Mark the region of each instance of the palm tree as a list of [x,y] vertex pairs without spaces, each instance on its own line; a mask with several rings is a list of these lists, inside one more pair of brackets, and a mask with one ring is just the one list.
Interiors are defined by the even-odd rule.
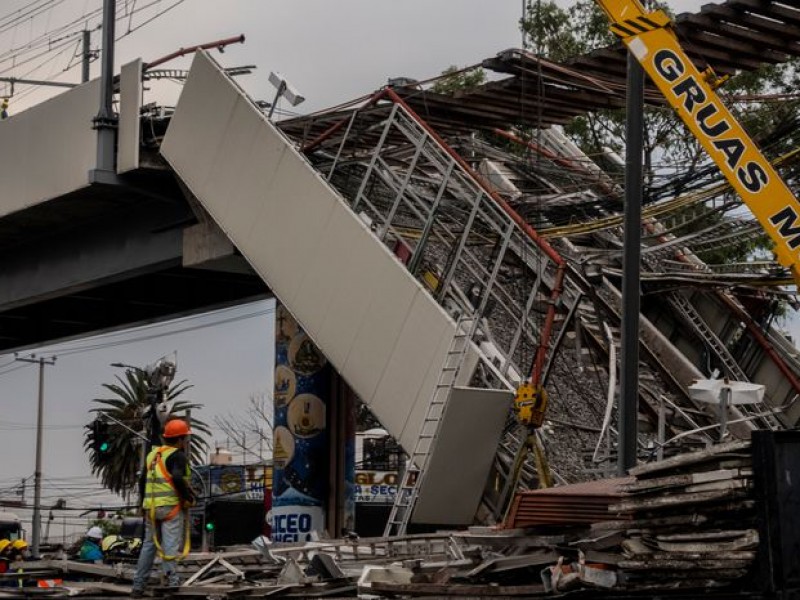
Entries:
[[[100,454],[94,450],[94,431],[90,422],[87,426],[84,447],[89,456],[93,474],[100,477],[103,485],[109,490],[127,497],[135,490],[138,480],[143,440],[115,421],[120,422],[135,431],[146,431],[144,414],[149,407],[147,376],[142,370],[126,369],[124,378],[116,375],[117,383],[102,385],[115,396],[111,398],[97,398],[92,401],[102,406],[89,411],[95,414],[95,418],[108,414],[109,450]],[[189,459],[195,464],[200,463],[208,445],[204,438],[211,434],[206,424],[192,416],[191,423],[192,433]],[[192,386],[185,379],[169,387],[166,396],[167,401],[174,400],[170,414],[179,415],[199,409],[202,405],[174,399]]]

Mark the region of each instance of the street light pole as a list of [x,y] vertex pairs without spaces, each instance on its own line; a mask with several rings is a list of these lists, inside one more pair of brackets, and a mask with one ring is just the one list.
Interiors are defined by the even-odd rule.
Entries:
[[41,498],[42,464],[43,424],[44,384],[44,366],[55,364],[56,357],[45,358],[32,356],[28,358],[14,357],[16,361],[39,364],[39,377],[36,446],[34,482],[34,501],[32,523],[32,536],[31,553],[33,558],[37,559],[40,555],[41,517]]

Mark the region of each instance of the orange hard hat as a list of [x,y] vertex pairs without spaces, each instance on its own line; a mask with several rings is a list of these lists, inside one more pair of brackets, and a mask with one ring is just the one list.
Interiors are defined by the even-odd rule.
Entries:
[[179,419],[173,419],[166,423],[163,434],[163,438],[176,438],[192,434],[190,428],[186,421]]

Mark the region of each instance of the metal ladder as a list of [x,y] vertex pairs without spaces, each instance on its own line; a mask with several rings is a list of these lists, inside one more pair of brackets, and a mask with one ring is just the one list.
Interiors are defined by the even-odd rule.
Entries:
[[669,303],[691,324],[695,331],[705,342],[722,363],[728,376],[739,381],[749,381],[749,379],[727,348],[712,329],[708,326],[703,318],[688,299],[682,294],[678,292],[671,292],[668,297]]
[[454,386],[468,348],[479,321],[476,316],[460,315],[456,323],[455,332],[448,351],[435,389],[424,419],[413,451],[410,455],[384,531],[384,537],[399,536],[405,535],[408,524],[419,496],[422,481],[438,436],[442,416],[445,410],[447,401]]
[[[668,301],[692,326],[697,334],[701,337],[711,350],[722,363],[727,375],[736,381],[751,381],[734,357],[730,353],[724,343],[708,325],[689,299],[679,292],[673,292],[668,295]],[[763,401],[754,407],[746,405],[736,406],[742,413],[753,416],[759,413],[764,415],[757,420],[768,429],[775,429],[779,426],[774,417],[768,417],[769,409]]]

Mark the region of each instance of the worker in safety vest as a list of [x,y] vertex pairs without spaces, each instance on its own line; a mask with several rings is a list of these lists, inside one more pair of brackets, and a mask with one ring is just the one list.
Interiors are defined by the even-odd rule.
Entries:
[[79,560],[89,562],[97,562],[103,560],[104,554],[101,548],[101,542],[103,538],[103,532],[101,528],[97,526],[93,526],[88,530],[79,552]]
[[[10,548],[10,555],[12,563],[17,563],[16,572],[22,576],[24,573],[24,568],[20,565],[28,556],[29,545],[24,539],[16,539],[12,541]],[[17,578],[17,586],[20,588],[24,587],[25,581],[23,577]]]
[[145,520],[144,538],[134,577],[131,595],[136,598],[142,596],[157,553],[161,557],[162,570],[169,586],[177,586],[181,583],[176,570],[175,561],[187,552],[189,539],[184,527],[189,523],[184,513],[195,501],[189,482],[190,473],[187,454],[190,431],[189,425],[183,420],[175,419],[166,423],[162,437],[165,445],[153,448],[147,455],[143,477],[143,509]]

